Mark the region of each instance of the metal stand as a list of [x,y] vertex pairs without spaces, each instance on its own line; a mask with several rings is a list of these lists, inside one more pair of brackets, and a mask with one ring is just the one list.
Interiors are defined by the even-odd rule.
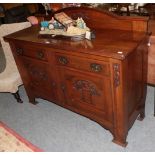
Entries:
[[16,93],[12,93],[14,97],[17,101],[19,103],[23,103],[23,102],[20,97],[18,90]]

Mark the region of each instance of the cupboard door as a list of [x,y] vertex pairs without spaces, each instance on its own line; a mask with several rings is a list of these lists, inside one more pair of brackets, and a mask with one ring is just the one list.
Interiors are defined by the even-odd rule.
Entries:
[[63,79],[62,86],[64,90],[64,96],[66,99],[66,104],[79,110],[80,113],[82,111],[88,114],[93,114],[97,117],[99,117],[107,120],[108,121],[112,121],[112,99],[110,83],[110,78],[106,76],[97,76],[94,74],[85,73],[81,71],[75,71],[67,69],[64,71],[62,68],[61,72]]
[[48,65],[47,63],[42,63],[39,61],[31,59],[25,58],[21,58],[22,62],[23,65],[26,71],[29,78],[28,88],[29,86],[29,88],[36,97],[41,97],[45,99],[51,99],[55,101],[56,97],[56,83],[51,77]]

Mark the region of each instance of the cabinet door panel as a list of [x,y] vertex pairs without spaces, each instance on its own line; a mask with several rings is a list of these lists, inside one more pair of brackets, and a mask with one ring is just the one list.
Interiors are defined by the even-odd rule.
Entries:
[[39,61],[26,58],[21,58],[22,61],[21,61],[26,71],[29,78],[29,81],[28,86],[32,92],[35,96],[40,97],[47,99],[53,99],[55,102],[56,98],[56,89],[57,85],[56,83],[51,77],[48,65],[47,63],[42,63]]
[[49,72],[47,68],[47,64],[42,63],[29,59],[24,58],[22,59],[23,61],[24,67],[25,67],[28,73],[32,83],[37,86],[37,85],[40,86],[48,88],[50,86],[51,80],[50,82]]
[[95,75],[78,71],[73,71],[66,69],[68,70],[63,71],[62,69],[63,74],[65,89],[65,95],[67,102],[68,105],[84,111],[93,113],[96,115],[101,116],[105,118],[110,121],[112,121],[112,98],[111,93],[110,80],[108,77],[100,76],[95,76]]

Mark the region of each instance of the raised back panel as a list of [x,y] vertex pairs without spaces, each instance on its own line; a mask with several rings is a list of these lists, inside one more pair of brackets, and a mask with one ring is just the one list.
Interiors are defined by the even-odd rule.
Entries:
[[[74,19],[77,19],[78,17],[82,17],[85,21],[88,24],[86,25],[92,29],[118,29],[123,30],[138,31],[142,31],[146,32],[147,30],[147,18],[137,17],[129,17],[119,16],[107,11],[103,11],[91,8],[85,7],[72,7],[68,8],[65,8],[60,10],[54,13],[62,12],[60,11],[62,11]],[[139,26],[142,25],[144,26]],[[135,24],[136,22],[136,26]]]

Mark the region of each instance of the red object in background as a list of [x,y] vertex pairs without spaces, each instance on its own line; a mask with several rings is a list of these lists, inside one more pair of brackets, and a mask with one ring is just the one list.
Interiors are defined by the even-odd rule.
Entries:
[[33,25],[37,25],[38,23],[38,19],[34,16],[30,16],[26,19]]

